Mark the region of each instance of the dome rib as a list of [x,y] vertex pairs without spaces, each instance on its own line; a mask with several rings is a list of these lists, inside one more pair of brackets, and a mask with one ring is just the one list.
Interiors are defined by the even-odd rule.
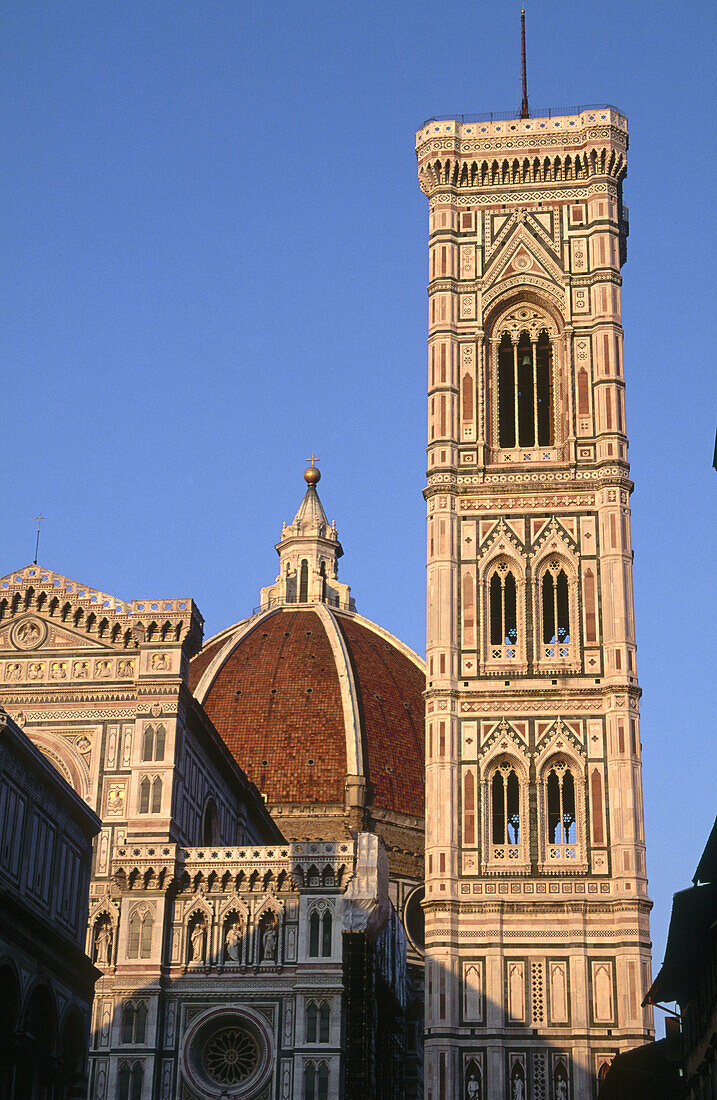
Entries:
[[335,617],[324,604],[317,604],[315,610],[322,622],[333,651],[342,697],[346,743],[347,776],[364,776],[364,755],[359,703],[350,657],[344,638]]

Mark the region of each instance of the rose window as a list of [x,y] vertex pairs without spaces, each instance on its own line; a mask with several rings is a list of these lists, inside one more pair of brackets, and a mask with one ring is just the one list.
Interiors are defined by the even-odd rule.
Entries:
[[193,1020],[187,1031],[182,1058],[184,1073],[193,1095],[202,1100],[219,1100],[220,1096],[231,1094],[233,1100],[256,1100],[263,1092],[271,1076],[273,1063],[271,1033],[263,1015],[248,1008],[227,1008],[203,1012]]
[[259,1045],[253,1035],[240,1026],[227,1026],[211,1035],[205,1046],[203,1058],[205,1071],[216,1083],[234,1085],[246,1081],[256,1070],[260,1057]]

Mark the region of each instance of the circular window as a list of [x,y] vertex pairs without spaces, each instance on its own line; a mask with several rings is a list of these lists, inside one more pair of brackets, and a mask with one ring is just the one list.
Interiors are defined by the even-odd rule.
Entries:
[[256,1039],[249,1031],[240,1026],[229,1026],[215,1032],[207,1040],[203,1054],[204,1067],[209,1077],[220,1084],[238,1084],[250,1078],[258,1066],[260,1052]]
[[205,1100],[218,1100],[230,1087],[232,1100],[254,1100],[265,1086],[271,1074],[271,1036],[264,1019],[249,1009],[208,1010],[192,1022],[186,1037],[183,1055],[184,1072],[194,1090]]

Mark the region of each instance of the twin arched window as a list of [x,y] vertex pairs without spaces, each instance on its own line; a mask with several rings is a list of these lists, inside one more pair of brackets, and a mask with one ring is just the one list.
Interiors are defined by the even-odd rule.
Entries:
[[[571,619],[576,612],[571,606],[571,587],[566,570],[559,559],[551,559],[538,575],[536,643],[539,647],[535,656],[538,662],[557,659],[565,660],[576,656],[575,646],[571,648]],[[518,594],[519,586],[516,573],[509,563],[500,560],[493,569],[488,582],[488,643],[487,656],[489,660],[515,660],[522,654],[525,660],[524,638],[520,636],[524,619]]]
[[129,921],[127,957],[131,959],[151,958],[154,919],[151,913],[147,910],[135,909]]
[[309,927],[309,957],[330,957],[332,953],[332,917],[328,910],[321,914],[315,909],[310,918]]
[[143,1070],[142,1064],[138,1062],[131,1064],[124,1062],[120,1064],[118,1076],[118,1087],[117,1096],[118,1100],[142,1100]]
[[136,1002],[126,1002],[123,1007],[122,1014],[121,1040],[122,1044],[144,1043],[146,1036],[147,1008],[145,1001]]
[[[578,794],[575,777],[571,768],[565,760],[556,757],[541,774],[538,817],[543,834],[541,847],[546,862],[552,864],[568,860],[574,866],[579,857]],[[489,815],[488,829],[491,842],[488,861],[501,864],[527,860],[527,797],[518,769],[509,759],[498,763],[488,775]]]
[[312,1061],[306,1064],[304,1072],[304,1100],[328,1100],[329,1094],[329,1067],[325,1062],[321,1062],[317,1067]]
[[162,781],[160,777],[155,777],[152,781],[148,776],[144,776],[140,782],[138,804],[138,811],[140,814],[153,813],[159,813],[161,809],[162,793]]
[[160,761],[164,760],[165,744],[165,727],[161,724],[156,727],[156,731],[151,724],[145,727],[143,735],[142,746],[142,753],[141,758],[143,762],[153,760]]
[[527,448],[551,446],[553,441],[552,395],[553,391],[551,342],[547,330],[542,330],[536,337],[523,330],[517,338],[515,333],[503,332],[498,347],[497,383],[498,389],[498,443],[501,448]]
[[310,1001],[307,1006],[306,1013],[306,1043],[328,1043],[330,1039],[330,1007],[327,1002],[323,1002],[319,1005],[314,1001]]

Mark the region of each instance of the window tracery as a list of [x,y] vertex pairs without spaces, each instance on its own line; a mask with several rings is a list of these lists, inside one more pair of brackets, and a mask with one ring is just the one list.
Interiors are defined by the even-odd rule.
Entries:
[[534,649],[537,667],[546,670],[568,667],[577,667],[580,659],[578,620],[578,589],[577,570],[565,551],[559,556],[553,553],[535,563],[534,600]]
[[138,907],[133,912],[130,918],[128,932],[128,941],[127,956],[131,959],[149,958],[151,955],[154,919],[152,914],[148,908]]
[[[526,302],[507,311],[496,323],[490,340],[492,401],[492,440],[496,460],[503,461],[511,457],[504,452],[517,451],[523,452],[555,447],[559,442],[559,420],[557,410],[557,373],[556,369],[557,329],[550,316]],[[555,457],[550,453],[542,457]]]
[[516,644],[518,636],[517,615],[517,592],[514,574],[505,563],[501,563],[493,573],[490,583],[490,647],[500,647],[500,652],[496,651],[491,655],[495,657],[501,656],[510,659],[516,656]]
[[541,869],[547,873],[568,872],[582,872],[587,869],[586,856],[586,792],[582,764],[562,750],[558,755],[550,754],[538,766],[539,783],[538,818]]
[[316,906],[309,916],[309,948],[308,953],[310,957],[330,957],[332,953],[332,915],[328,907]]
[[485,869],[523,871],[529,867],[528,848],[528,826],[527,775],[515,759],[503,756],[487,766],[484,772],[484,792],[483,797],[485,828],[484,834],[489,840],[484,853]]
[[481,632],[484,664],[489,668],[509,668],[513,671],[526,671],[525,620],[525,578],[522,565],[518,560],[502,554],[484,566],[482,584],[483,599]]

